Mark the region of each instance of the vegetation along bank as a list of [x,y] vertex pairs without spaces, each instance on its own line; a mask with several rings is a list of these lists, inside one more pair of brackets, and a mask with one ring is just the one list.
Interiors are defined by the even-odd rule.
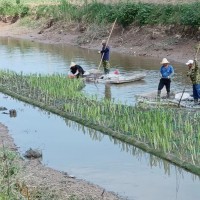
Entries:
[[80,31],[89,33],[90,30],[97,31],[97,35],[93,36],[94,40],[107,35],[107,30],[105,27],[117,19],[117,23],[121,30],[127,30],[133,25],[138,27],[147,26],[147,25],[156,27],[161,26],[166,26],[165,30],[167,34],[174,34],[179,33],[185,37],[187,36],[199,39],[200,13],[200,2],[170,4],[158,3],[160,4],[136,2],[124,1],[107,3],[105,4],[98,1],[86,1],[77,0],[76,2],[70,3],[70,1],[61,0],[54,4],[50,1],[44,1],[44,4],[40,4],[36,1],[34,7],[29,0],[26,4],[22,1],[8,0],[4,1],[0,0],[0,21],[7,22],[15,23],[19,18],[21,21],[21,25],[33,26],[41,26],[44,22],[45,18],[48,22],[44,28],[48,28],[62,20],[67,24],[75,23],[79,24]]

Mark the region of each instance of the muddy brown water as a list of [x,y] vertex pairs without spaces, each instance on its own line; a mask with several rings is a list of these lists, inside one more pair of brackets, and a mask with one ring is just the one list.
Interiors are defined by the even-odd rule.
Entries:
[[[142,151],[134,147],[121,142],[103,134],[66,119],[65,119],[9,97],[3,94],[0,94],[1,105],[9,109],[14,109],[18,112],[15,118],[0,112],[0,121],[7,126],[22,154],[31,147],[41,149],[43,153],[43,163],[53,168],[63,171],[99,185],[111,191],[113,191],[130,200],[186,200],[191,199],[195,200],[200,198],[200,181],[199,177],[192,174],[165,161]],[[98,66],[99,60],[99,55],[94,51],[67,46],[41,44],[37,43],[7,38],[0,39],[0,68],[13,70],[18,72],[29,73],[40,73],[44,74],[61,73],[67,74],[69,64],[72,60],[80,64],[86,69],[90,69]],[[131,57],[112,53],[112,58],[111,63],[122,72],[130,72],[140,70],[144,70],[148,71],[148,75],[144,81],[140,81],[136,83],[123,85],[112,85],[108,88],[102,84],[95,85],[93,84],[87,84],[83,91],[89,94],[95,94],[101,97],[113,98],[129,104],[135,104],[135,94],[145,91],[154,90],[158,83],[158,79],[159,59]],[[172,61],[176,71],[173,81],[172,89],[181,90],[186,81],[183,78],[186,68],[181,64]]]

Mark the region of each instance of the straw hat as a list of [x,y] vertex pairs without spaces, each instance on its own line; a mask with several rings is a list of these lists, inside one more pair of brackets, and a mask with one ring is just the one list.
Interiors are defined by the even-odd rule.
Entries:
[[76,63],[75,62],[71,62],[70,68],[71,67],[72,67],[76,65]]
[[164,57],[161,63],[162,64],[166,64],[171,63],[165,58]]
[[192,60],[188,60],[188,63],[187,61],[186,65],[193,64],[195,62]]

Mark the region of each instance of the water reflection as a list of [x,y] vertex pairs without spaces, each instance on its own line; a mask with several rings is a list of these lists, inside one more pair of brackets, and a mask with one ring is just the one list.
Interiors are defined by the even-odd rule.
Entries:
[[88,134],[92,140],[97,141],[102,141],[102,140],[104,136],[103,134],[98,131],[95,130],[84,126],[80,124],[74,122],[68,119],[65,119],[65,122],[67,126],[74,129],[75,130],[81,131],[84,134]]
[[111,88],[110,84],[105,84],[105,99],[111,100],[112,97],[111,92]]
[[[172,164],[169,162],[153,155],[151,154],[149,154],[142,150],[134,146],[121,141],[117,139],[112,137],[113,136],[108,136],[110,141],[120,149],[120,150],[130,154],[136,158],[140,161],[144,159],[144,160],[148,162],[150,167],[152,168],[155,167],[157,168],[158,167],[163,170],[166,175],[171,176],[171,168],[173,168],[175,167],[176,171],[176,176],[180,178],[184,179],[184,176],[185,170]],[[105,136],[105,135],[93,129],[89,128],[77,123],[67,119],[65,119],[66,125],[78,131],[82,131],[84,135],[85,134],[88,134],[92,140],[97,141],[102,141]],[[193,174],[191,174],[193,180],[200,180],[200,177]]]

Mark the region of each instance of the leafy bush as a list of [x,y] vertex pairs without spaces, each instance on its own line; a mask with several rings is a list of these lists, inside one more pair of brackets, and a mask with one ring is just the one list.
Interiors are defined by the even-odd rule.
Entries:
[[181,13],[182,13],[181,16],[181,24],[186,25],[196,26],[200,26],[200,3],[194,3],[192,4],[188,4],[184,6]]
[[23,17],[29,14],[29,7],[26,6],[21,4],[15,4],[8,1],[3,1],[0,5],[0,15],[3,16],[16,16]]

